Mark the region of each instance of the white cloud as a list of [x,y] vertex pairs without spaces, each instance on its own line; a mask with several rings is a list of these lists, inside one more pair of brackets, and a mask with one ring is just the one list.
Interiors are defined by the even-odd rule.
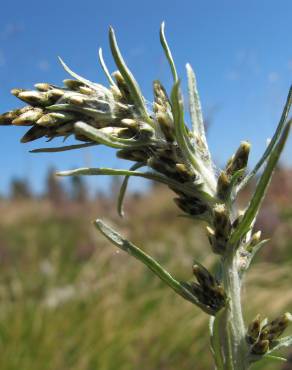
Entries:
[[280,77],[280,75],[276,72],[270,72],[268,75],[268,81],[271,83],[275,83],[279,81]]

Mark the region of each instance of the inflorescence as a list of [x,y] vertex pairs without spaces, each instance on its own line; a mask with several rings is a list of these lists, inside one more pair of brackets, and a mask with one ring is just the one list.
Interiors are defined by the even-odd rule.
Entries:
[[[186,66],[188,80],[189,110],[192,125],[191,129],[185,122],[183,101],[174,61],[164,34],[164,23],[159,34],[161,43],[170,66],[173,78],[173,87],[170,95],[159,80],[153,82],[154,101],[150,110],[136,80],[127,66],[118,47],[114,31],[110,27],[109,38],[111,51],[118,70],[110,74],[104,61],[101,49],[99,51],[99,60],[109,83],[108,87],[90,81],[76,74],[60,59],[64,69],[75,79],[65,79],[62,87],[47,83],[37,83],[34,90],[13,89],[11,93],[24,102],[25,106],[0,115],[0,125],[29,126],[28,130],[20,141],[25,143],[46,137],[50,141],[58,137],[73,136],[80,143],[56,148],[45,148],[34,150],[34,152],[50,152],[76,149],[102,144],[116,149],[117,158],[133,161],[133,165],[128,171],[105,168],[83,168],[60,173],[62,175],[125,175],[118,203],[119,214],[123,215],[122,204],[129,177],[138,176],[160,182],[168,186],[175,194],[174,201],[185,216],[207,222],[207,235],[213,252],[223,259],[231,250],[239,255],[238,271],[241,276],[248,267],[254,254],[266,241],[261,239],[260,231],[254,232],[253,228],[259,207],[290,130],[291,122],[287,120],[291,103],[291,89],[279,124],[275,134],[263,156],[252,171],[246,175],[250,146],[249,142],[242,142],[236,152],[230,159],[224,169],[218,171],[213,162],[208,148],[195,75],[190,65]],[[214,315],[229,303],[221,281],[197,262],[192,269],[197,281],[180,283],[173,281],[167,283],[185,298],[196,304],[209,314]],[[267,352],[285,329],[291,317],[286,314],[271,322],[261,322],[258,316],[250,325],[246,336],[252,355],[262,355]],[[118,246],[132,253],[166,281],[168,277],[161,268],[154,267],[152,260],[137,248],[122,239],[111,230],[106,229],[102,224],[98,224],[102,232]],[[248,207],[244,210],[235,211],[234,203],[238,193],[257,173],[263,164],[267,164]],[[145,173],[139,170],[146,167]]]

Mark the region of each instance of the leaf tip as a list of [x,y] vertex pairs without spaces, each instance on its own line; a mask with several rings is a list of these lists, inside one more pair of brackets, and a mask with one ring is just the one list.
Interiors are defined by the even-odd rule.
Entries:
[[93,224],[100,230],[103,225],[103,221],[102,223],[101,219],[95,219],[97,220],[93,221]]
[[109,35],[110,39],[115,39],[115,30],[114,29],[110,24],[109,29]]
[[62,177],[67,176],[67,171],[59,171],[54,174],[57,176]]
[[63,60],[60,56],[57,56],[57,58],[63,67],[66,66],[65,62]]
[[124,218],[124,216],[125,214],[123,209],[119,209],[118,211],[118,215],[122,218]]

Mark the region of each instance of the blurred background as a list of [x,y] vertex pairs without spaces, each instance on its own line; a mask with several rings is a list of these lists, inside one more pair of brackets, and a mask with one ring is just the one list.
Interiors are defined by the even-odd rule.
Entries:
[[[193,258],[211,268],[215,263],[205,236],[203,225],[178,217],[178,211],[173,204],[171,192],[164,187],[138,180],[130,181],[130,191],[126,200],[126,217],[120,220],[114,207],[122,179],[89,178],[56,179],[55,171],[83,166],[127,168],[131,163],[116,159],[113,150],[100,148],[49,154],[31,154],[28,150],[49,145],[42,141],[23,145],[19,143],[24,128],[1,127],[0,150],[0,370],[168,370],[189,369],[204,370],[212,368],[208,339],[208,317],[167,289],[162,283],[135,260],[120,252],[97,233],[90,222],[97,217],[107,220],[124,235],[151,254],[181,280],[190,279]],[[291,83],[292,71],[291,25],[292,2],[287,0],[276,3],[264,1],[158,1],[137,2],[131,1],[52,1],[48,2],[31,1],[19,2],[11,1],[1,5],[0,23],[0,113],[22,105],[9,92],[13,87],[30,88],[37,82],[61,83],[67,76],[57,60],[59,54],[73,70],[89,79],[107,84],[97,61],[97,50],[101,45],[107,63],[111,70],[116,70],[109,51],[107,33],[109,24],[114,27],[125,58],[140,84],[146,98],[152,100],[152,81],[159,78],[169,90],[171,86],[171,75],[160,45],[158,32],[161,21],[165,20],[167,36],[186,92],[185,65],[189,61],[196,71],[210,145],[216,163],[223,166],[242,140],[249,140],[252,144],[250,167],[256,162],[277,125]],[[256,227],[263,230],[264,238],[272,238],[254,264],[246,281],[243,294],[246,321],[250,320],[258,313],[271,318],[292,308],[292,150],[290,137],[280,165],[276,172]],[[284,365],[262,363],[257,369],[292,369],[292,360]],[[253,184],[241,194],[240,203],[245,206],[253,189]]]

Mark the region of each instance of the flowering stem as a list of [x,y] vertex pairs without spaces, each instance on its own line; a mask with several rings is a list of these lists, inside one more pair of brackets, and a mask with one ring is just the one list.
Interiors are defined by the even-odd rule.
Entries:
[[222,350],[226,364],[226,368],[234,370],[244,370],[248,369],[247,356],[247,347],[245,339],[245,326],[244,324],[241,306],[241,283],[238,271],[238,254],[232,251],[223,259],[222,264],[223,279],[225,291],[228,297],[228,303],[225,309],[226,313],[225,318],[223,314],[223,320],[221,328],[224,333],[222,337]]

